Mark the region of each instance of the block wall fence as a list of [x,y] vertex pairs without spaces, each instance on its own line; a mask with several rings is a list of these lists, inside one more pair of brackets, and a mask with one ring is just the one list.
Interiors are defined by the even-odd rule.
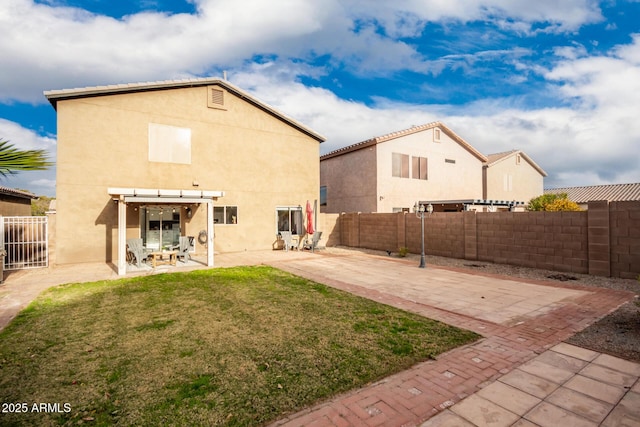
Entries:
[[[640,276],[640,201],[628,202],[597,201],[588,203],[588,210],[577,212],[473,212],[435,213],[425,216],[425,254],[440,256],[610,277],[633,278]],[[327,246],[339,245],[397,252],[402,247],[406,247],[412,253],[420,253],[421,223],[414,213],[344,213],[340,214],[322,214],[318,224],[324,232],[322,240]]]

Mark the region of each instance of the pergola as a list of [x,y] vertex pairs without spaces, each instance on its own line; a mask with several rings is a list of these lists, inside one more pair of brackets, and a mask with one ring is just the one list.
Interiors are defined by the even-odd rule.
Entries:
[[441,200],[419,201],[419,205],[425,205],[432,204],[437,212],[438,211],[443,210],[449,207],[457,210],[460,208],[465,211],[470,210],[471,207],[476,206],[484,206],[489,208],[489,211],[493,211],[496,208],[507,208],[512,211],[516,207],[527,205],[524,201],[506,200],[480,199],[460,199],[458,200]]
[[212,267],[214,263],[214,237],[213,202],[224,195],[224,191],[165,189],[116,188],[108,188],[108,193],[118,204],[118,220],[117,263],[118,275],[126,275],[126,219],[127,205],[131,203],[169,204],[207,204],[207,266]]

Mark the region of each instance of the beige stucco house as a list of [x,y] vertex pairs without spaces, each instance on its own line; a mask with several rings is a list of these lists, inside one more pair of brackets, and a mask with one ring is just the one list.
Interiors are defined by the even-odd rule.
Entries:
[[306,202],[318,199],[319,177],[319,143],[325,140],[322,136],[224,80],[212,78],[194,79],[46,91],[45,95],[56,110],[58,119],[55,263],[115,262],[121,275],[126,271],[126,238],[142,238],[146,247],[156,250],[176,244],[180,236],[193,236],[195,253],[207,253],[207,265],[213,265],[214,253],[263,249],[271,248],[279,231],[289,230],[294,233],[303,233],[303,208]]
[[511,200],[527,202],[533,198],[543,194],[543,181],[547,174],[544,170],[525,153],[519,149],[506,152],[487,155],[488,159],[483,168],[483,199],[498,200]]
[[[320,163],[321,211],[329,213],[352,212],[394,212],[411,209],[417,200],[442,201],[480,199],[483,193],[483,166],[489,159],[441,122],[434,122],[370,139],[323,155]],[[437,211],[446,208],[443,204],[434,207]]]

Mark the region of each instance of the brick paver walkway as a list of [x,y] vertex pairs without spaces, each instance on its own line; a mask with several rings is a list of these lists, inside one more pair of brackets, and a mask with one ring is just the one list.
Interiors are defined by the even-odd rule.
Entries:
[[[456,349],[438,357],[436,361],[427,361],[369,386],[292,415],[277,422],[272,426],[417,426],[552,347],[556,345],[634,297],[632,293],[598,288],[587,288],[557,283],[520,279],[514,279],[479,273],[472,275],[458,271],[471,282],[484,281],[492,283],[495,288],[521,283],[532,285],[549,293],[571,290],[579,291],[559,301],[552,301],[547,305],[534,307],[522,317],[505,318],[503,324],[491,322],[462,313],[436,307],[398,296],[404,292],[403,287],[416,285],[415,274],[423,274],[425,282],[437,281],[439,275],[447,275],[456,269],[430,268],[421,270],[401,261],[366,255],[355,255],[348,261],[359,268],[346,274],[357,274],[352,281],[340,270],[338,261],[326,263],[326,256],[316,260],[282,261],[272,263],[277,267],[331,286],[479,333],[485,338],[473,344]],[[382,291],[370,285],[381,282],[380,276],[394,277],[397,291],[387,285]]]

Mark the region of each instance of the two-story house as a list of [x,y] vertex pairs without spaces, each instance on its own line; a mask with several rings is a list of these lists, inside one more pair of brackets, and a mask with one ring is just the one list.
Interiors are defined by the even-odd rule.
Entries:
[[57,155],[55,263],[115,262],[121,275],[126,271],[126,238],[142,238],[147,249],[161,250],[177,243],[179,236],[198,236],[193,250],[207,254],[207,265],[213,265],[213,252],[228,252],[271,248],[279,231],[303,232],[303,207],[308,200],[318,200],[319,176],[319,145],[324,137],[224,80],[213,78],[142,83],[47,91],[45,95],[57,112]]
[[435,122],[377,137],[339,149],[321,156],[320,169],[320,189],[321,211],[328,213],[355,212],[387,212],[410,211],[416,202],[431,203],[435,211],[458,211],[467,209],[486,210],[511,209],[523,205],[531,198],[542,194],[542,178],[547,174],[525,154],[519,151],[486,156],[441,122]]
[[352,212],[393,212],[411,209],[417,200],[479,199],[483,191],[482,184],[483,164],[489,159],[442,123],[434,122],[370,139],[323,155],[320,163],[321,211],[329,213]]

